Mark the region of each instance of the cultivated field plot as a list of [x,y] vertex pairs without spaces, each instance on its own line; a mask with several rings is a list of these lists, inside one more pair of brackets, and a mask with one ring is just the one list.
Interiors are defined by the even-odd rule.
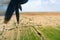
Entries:
[[45,13],[40,14],[42,13],[32,13],[34,12],[30,13],[26,12],[28,13],[24,13],[20,14],[20,23],[18,24],[17,25],[16,20],[15,15],[14,15],[8,24],[4,24],[3,21],[4,17],[2,15],[0,18],[0,40],[60,40],[60,14],[58,13],[59,14],[55,13],[50,12],[52,13],[49,14],[48,12],[44,14]]

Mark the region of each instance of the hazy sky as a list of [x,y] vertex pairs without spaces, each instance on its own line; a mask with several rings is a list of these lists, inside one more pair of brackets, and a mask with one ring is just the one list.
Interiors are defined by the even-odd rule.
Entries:
[[60,0],[29,0],[29,2],[23,5],[23,11],[38,11],[36,12],[43,11],[60,11]]
[[[22,5],[23,12],[41,12],[44,11],[42,12],[49,11],[60,11],[60,0],[29,0],[27,3]],[[2,8],[6,10],[7,6],[5,6]],[[0,8],[1,10],[1,6]]]

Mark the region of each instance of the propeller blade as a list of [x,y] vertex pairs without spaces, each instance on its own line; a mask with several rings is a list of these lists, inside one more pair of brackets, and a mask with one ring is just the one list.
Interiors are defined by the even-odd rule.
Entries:
[[17,4],[15,8],[16,14],[17,23],[19,24],[19,7],[18,9],[19,6]]
[[11,1],[8,6],[5,16],[4,23],[7,24],[11,18],[13,14],[14,10],[14,5],[13,3],[12,5],[13,1]]

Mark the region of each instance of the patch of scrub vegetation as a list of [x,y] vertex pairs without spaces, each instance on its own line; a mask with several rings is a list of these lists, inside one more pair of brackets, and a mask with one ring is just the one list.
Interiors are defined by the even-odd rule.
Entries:
[[15,29],[14,36],[14,40],[17,40],[17,31]]
[[21,33],[20,40],[41,40],[39,36],[35,35],[37,34],[29,28],[26,29]]
[[42,28],[42,30],[40,30],[43,34],[48,40],[60,40],[60,30],[54,29],[56,28],[49,27],[45,27],[47,28]]
[[56,28],[60,29],[60,25],[57,25]]

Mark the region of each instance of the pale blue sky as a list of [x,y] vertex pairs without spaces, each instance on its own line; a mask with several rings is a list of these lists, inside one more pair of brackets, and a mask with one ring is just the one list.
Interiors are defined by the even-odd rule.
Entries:
[[[60,10],[60,0],[29,0],[27,3],[22,5],[23,12],[47,12],[45,11],[49,12],[48,11],[54,12],[52,11],[57,12],[59,12]],[[6,10],[7,6],[5,6],[2,8]],[[0,7],[0,9],[1,9],[1,8]]]
[[45,11],[60,11],[60,0],[29,0],[29,2],[23,5],[23,11],[32,11],[39,12],[42,11],[40,12]]

